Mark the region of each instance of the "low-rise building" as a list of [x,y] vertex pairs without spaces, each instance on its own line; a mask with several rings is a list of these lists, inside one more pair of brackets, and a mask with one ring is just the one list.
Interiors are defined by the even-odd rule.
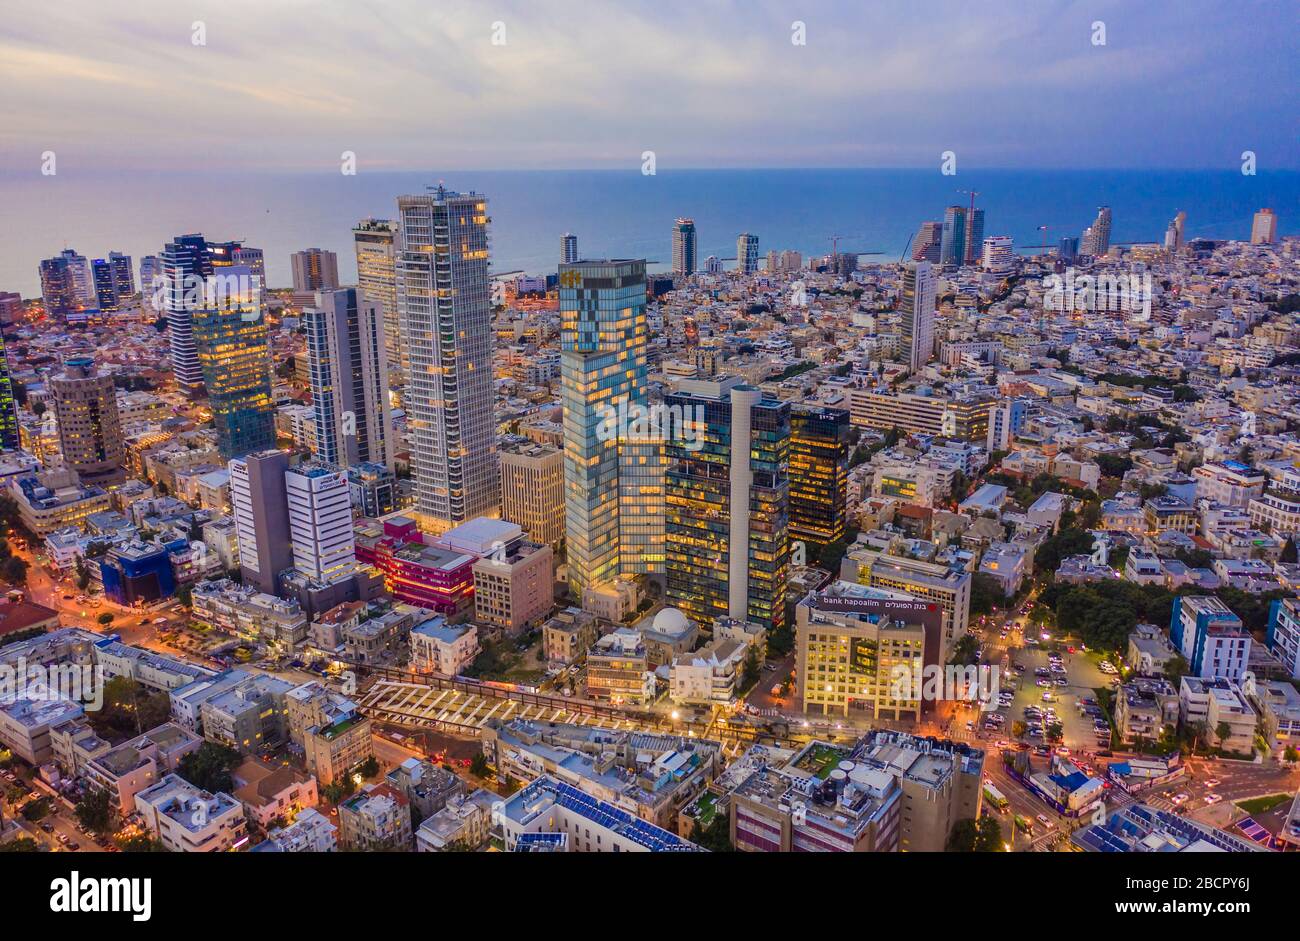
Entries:
[[387,783],[365,785],[361,791],[338,805],[339,843],[343,849],[364,850],[407,851],[411,849],[412,829],[409,803],[403,793]]
[[575,607],[568,607],[545,621],[542,628],[542,647],[544,659],[552,667],[567,666],[576,662],[595,642],[598,636],[598,620],[595,615]]
[[640,632],[629,628],[620,628],[599,639],[589,650],[587,656],[587,693],[590,698],[619,705],[645,705],[653,700],[655,688],[654,676],[650,669],[647,650]]
[[455,848],[475,850],[487,842],[493,823],[493,809],[502,799],[494,793],[481,788],[470,794],[457,794],[449,798],[445,806],[422,821],[415,835],[416,852],[440,852]]
[[307,808],[297,815],[292,824],[282,828],[273,828],[268,832],[266,840],[253,848],[253,852],[333,852],[337,850],[337,827],[326,817],[313,808]]
[[152,831],[165,848],[173,852],[223,852],[241,848],[247,841],[247,828],[242,806],[229,795],[221,792],[211,793],[198,788],[174,774],[167,774],[160,782],[135,794],[135,805],[147,828]]
[[124,816],[135,811],[135,796],[141,791],[154,785],[166,775],[176,772],[183,757],[199,749],[203,739],[175,723],[165,723],[140,736],[113,748],[85,763],[81,770],[83,779],[91,786],[108,792],[114,809]]
[[250,756],[232,772],[235,787],[232,796],[242,804],[247,819],[265,832],[278,821],[295,820],[301,812],[315,807],[318,802],[317,784],[314,778],[286,764],[275,764]]
[[410,669],[415,672],[454,676],[461,674],[474,660],[480,650],[477,627],[472,624],[449,624],[443,615],[436,615],[412,628],[409,636],[410,658]]
[[1120,687],[1116,694],[1114,714],[1116,728],[1123,740],[1130,743],[1139,740],[1156,741],[1166,726],[1177,726],[1180,710],[1178,691],[1167,680],[1156,677],[1135,677],[1131,682]]
[[669,697],[674,703],[713,706],[727,706],[735,699],[742,679],[748,648],[746,644],[732,640],[715,640],[696,651],[676,657],[670,667]]
[[1194,676],[1183,676],[1179,693],[1182,719],[1185,724],[1203,730],[1203,738],[1207,743],[1216,744],[1226,752],[1248,755],[1253,753],[1257,718],[1256,713],[1237,684],[1223,677],[1204,679]]

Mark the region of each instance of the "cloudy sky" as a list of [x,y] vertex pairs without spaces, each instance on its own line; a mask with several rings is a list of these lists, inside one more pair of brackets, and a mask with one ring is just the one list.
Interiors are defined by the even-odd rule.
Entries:
[[[1110,2],[1106,0],[899,0],[612,0],[598,3],[575,0],[133,0],[11,4],[0,21],[0,169],[20,170],[54,150],[62,169],[337,169],[342,151],[354,151],[363,169],[638,167],[643,150],[655,151],[659,167],[934,166],[949,149],[968,167],[1232,167],[1251,149],[1263,167],[1300,167],[1295,101],[1300,79],[1296,8],[1292,2]],[[791,43],[794,21],[805,23],[806,46]],[[1105,46],[1092,44],[1096,21],[1104,22]],[[193,43],[195,21],[201,21],[205,45]]]

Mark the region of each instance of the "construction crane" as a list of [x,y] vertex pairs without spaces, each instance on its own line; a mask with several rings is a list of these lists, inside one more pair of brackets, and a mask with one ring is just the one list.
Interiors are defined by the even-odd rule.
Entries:
[[910,235],[906,244],[899,257],[899,262],[901,263],[906,260],[907,253],[915,237],[915,232]]

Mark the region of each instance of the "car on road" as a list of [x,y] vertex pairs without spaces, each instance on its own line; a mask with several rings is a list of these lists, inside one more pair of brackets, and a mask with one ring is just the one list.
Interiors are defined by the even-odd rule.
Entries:
[[1043,824],[1046,828],[1051,829],[1056,825],[1044,814],[1038,814],[1036,818],[1039,822]]
[[1212,788],[1217,787],[1221,782],[1216,778],[1210,778],[1204,782],[1207,787]]
[[1221,795],[1214,793],[1207,793],[1203,798],[1204,802],[1207,806],[1215,804],[1221,801],[1222,799]]
[[1187,801],[1189,797],[1189,795],[1185,793],[1179,793],[1172,798],[1172,802],[1176,805],[1181,805]]

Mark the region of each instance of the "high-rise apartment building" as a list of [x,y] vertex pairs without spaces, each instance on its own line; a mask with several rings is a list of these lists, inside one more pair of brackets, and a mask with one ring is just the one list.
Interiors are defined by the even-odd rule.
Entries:
[[1250,244],[1274,244],[1277,239],[1277,216],[1272,208],[1263,208],[1253,215]]
[[695,273],[697,269],[696,228],[692,218],[679,218],[674,222],[672,248],[672,271],[674,275],[689,275]]
[[1109,251],[1110,243],[1112,215],[1110,207],[1103,206],[1098,208],[1098,212],[1093,224],[1086,229],[1083,235],[1080,248],[1081,254],[1097,257],[1104,255]]
[[231,278],[229,293],[213,292],[200,308],[190,312],[194,345],[218,438],[218,452],[227,460],[273,447],[275,442],[272,373],[267,324],[251,281],[251,273],[246,266],[228,268]]
[[358,275],[358,287],[368,299],[381,305],[384,331],[384,354],[387,361],[389,379],[396,384],[403,384],[409,360],[401,335],[396,293],[395,259],[396,255],[396,227],[392,221],[372,218],[360,221],[352,230]]
[[965,259],[966,211],[963,206],[951,206],[946,209],[942,225],[940,260],[941,266],[960,266]]
[[641,260],[588,260],[560,266],[561,356],[564,445],[565,511],[569,582],[575,598],[586,588],[607,581],[637,565],[662,569],[662,443],[657,440],[634,441],[624,434],[636,410],[645,406],[647,336],[645,262]]
[[790,403],[765,398],[759,390],[732,376],[711,380],[684,380],[664,399],[667,410],[681,414],[695,434],[670,436],[666,442],[665,503],[665,540],[667,599],[698,624],[710,624],[720,616],[755,622],[770,631],[785,624],[785,599],[789,551],[788,529],[790,418]]
[[290,465],[288,451],[269,450],[231,460],[228,466],[230,477],[230,497],[239,548],[242,582],[268,594],[278,594],[278,575],[295,565],[285,478]]
[[565,264],[570,264],[578,261],[578,249],[577,236],[571,233],[564,233],[561,237],[560,263]]
[[61,255],[40,261],[39,269],[43,304],[47,313],[54,318],[62,318],[81,308],[77,277],[65,252]]
[[759,268],[759,236],[748,233],[741,233],[737,239],[737,271],[742,274],[751,274],[757,272]]
[[182,235],[166,244],[159,256],[161,281],[153,288],[153,296],[161,300],[162,310],[167,320],[172,367],[177,384],[184,391],[192,395],[202,391],[204,379],[195,344],[193,329],[193,312],[202,302],[201,287],[212,274],[212,263],[206,240],[198,233]]
[[922,223],[914,240],[912,257],[912,261],[927,261],[933,264],[939,264],[941,260],[941,251],[943,231],[943,222],[927,221]]
[[344,468],[361,463],[376,463],[392,471],[394,463],[393,431],[389,414],[382,305],[356,288],[317,292],[315,306],[304,311],[302,317],[307,333],[307,347],[316,435],[316,454],[321,460]]
[[966,227],[964,238],[964,254],[963,263],[969,265],[978,264],[980,260],[980,254],[984,239],[984,209],[972,208],[967,211],[965,223]]
[[934,357],[934,318],[936,283],[932,267],[928,262],[908,262],[903,268],[899,305],[902,338],[910,370],[915,373]]
[[94,282],[96,294],[96,308],[103,312],[111,312],[120,310],[121,304],[115,283],[114,270],[108,259],[94,259],[91,263],[92,277]]
[[3,336],[0,334],[0,450],[14,450],[20,447],[20,430],[17,415],[16,403]]
[[845,536],[850,418],[849,410],[796,406],[791,410],[789,462],[789,532],[791,538],[825,545]]
[[565,525],[564,451],[553,446],[524,439],[503,446],[500,453],[502,505],[502,518],[519,525],[533,542],[548,545],[557,550],[564,541]]
[[430,193],[399,197],[399,248],[396,264],[397,294],[402,336],[410,351],[410,370],[404,399],[410,421],[417,511],[423,525],[438,531],[481,515],[496,515],[500,502],[495,427],[487,204],[484,195],[454,193],[440,186]]
[[284,487],[287,500],[289,529],[295,571],[313,581],[330,584],[351,578],[356,566],[352,510],[347,474],[336,466],[314,462],[288,469],[284,475]]
[[1185,230],[1186,212],[1179,211],[1167,228],[1164,239],[1164,248],[1166,252],[1175,253],[1181,250],[1185,243]]
[[121,431],[114,384],[111,376],[97,373],[92,358],[80,356],[65,361],[63,373],[50,378],[49,385],[59,429],[59,440],[65,466],[76,471],[84,485],[99,485],[117,483],[125,479],[125,446]]
[[292,281],[295,292],[311,292],[337,289],[339,285],[337,265],[337,257],[334,252],[317,248],[311,248],[294,253],[291,258]]

